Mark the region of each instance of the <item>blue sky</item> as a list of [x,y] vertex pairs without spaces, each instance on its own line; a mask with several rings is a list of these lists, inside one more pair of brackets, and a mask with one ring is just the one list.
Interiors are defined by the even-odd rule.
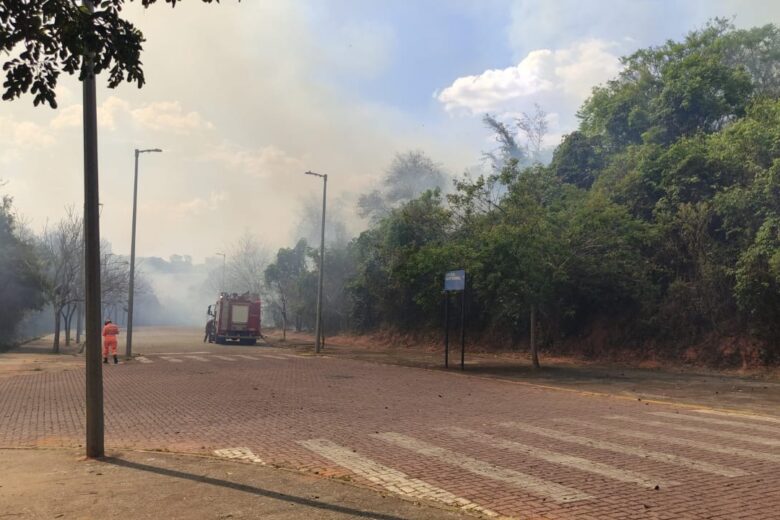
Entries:
[[[374,188],[395,153],[420,148],[454,176],[479,164],[481,152],[493,146],[480,120],[486,111],[509,120],[538,103],[548,114],[550,133],[546,142],[551,147],[577,125],[575,113],[592,88],[620,71],[619,57],[638,48],[678,39],[715,16],[734,17],[738,27],[780,22],[780,3],[760,0],[380,0],[248,0],[241,2],[224,0],[218,6],[184,1],[173,10],[161,4],[145,10],[135,1],[123,11],[147,36],[143,60],[148,83],[141,91],[128,84],[112,90],[99,86],[101,191],[104,235],[120,254],[129,250],[133,147],[161,147],[166,152],[143,158],[140,187],[138,248],[140,255],[192,254],[197,260],[227,247],[245,231],[254,234],[271,249],[292,243],[305,227],[306,207],[317,204],[318,186],[301,173],[310,169],[330,174],[329,190],[333,213],[357,232],[366,224],[356,217],[353,207],[358,194]],[[72,78],[63,78],[59,87],[60,109],[33,108],[29,98],[0,105],[0,175],[20,212],[36,230],[60,218],[68,205],[81,206],[80,84]]]

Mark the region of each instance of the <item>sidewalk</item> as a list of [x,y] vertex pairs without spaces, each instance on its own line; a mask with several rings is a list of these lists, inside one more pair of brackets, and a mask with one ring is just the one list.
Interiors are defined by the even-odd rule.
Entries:
[[211,458],[148,452],[119,452],[102,461],[84,460],[82,451],[66,450],[18,450],[0,450],[0,517],[32,519],[204,519],[272,519],[287,520],[303,518],[322,519],[354,519],[358,518],[388,520],[417,519],[464,519],[467,515],[413,503],[334,480],[251,464]]
[[[526,352],[470,352],[467,343],[465,357],[465,374],[586,393],[605,394],[633,400],[665,402],[731,410],[744,413],[775,414],[780,407],[780,372],[776,370],[748,375],[731,372],[709,371],[703,368],[683,366],[679,367],[641,368],[623,364],[594,362],[541,355],[542,370],[533,370]],[[438,348],[391,346],[380,344],[366,337],[338,336],[327,339],[323,355],[372,362],[438,370],[443,370],[444,358],[443,346]],[[304,352],[313,352],[313,335],[288,331],[286,343],[281,341],[281,332],[277,330],[266,331],[268,345]],[[460,347],[451,345],[449,372],[460,373]]]

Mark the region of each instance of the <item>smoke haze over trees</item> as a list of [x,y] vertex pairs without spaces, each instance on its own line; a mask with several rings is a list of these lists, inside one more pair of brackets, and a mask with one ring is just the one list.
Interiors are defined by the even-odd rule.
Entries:
[[[484,119],[500,146],[486,153],[493,172],[460,178],[447,196],[440,191],[443,175],[419,152],[397,156],[380,188],[360,197],[360,212],[371,219],[371,227],[344,247],[330,247],[326,254],[326,280],[334,276],[325,298],[344,301],[339,312],[325,320],[330,329],[369,331],[384,327],[409,331],[433,330],[441,325],[441,291],[443,272],[464,267],[469,274],[469,325],[471,333],[507,344],[525,343],[533,309],[543,345],[552,349],[572,338],[593,349],[654,347],[676,357],[694,345],[704,361],[774,363],[780,360],[780,190],[778,179],[780,160],[780,31],[773,25],[738,31],[724,20],[715,20],[680,41],[638,51],[624,59],[622,73],[596,89],[580,109],[580,128],[565,136],[546,167],[539,159],[546,124],[543,110],[521,116],[514,127],[488,115]],[[311,262],[300,280],[314,275],[317,263]]]
[[[534,320],[542,347],[595,355],[612,348],[729,363],[778,363],[780,354],[780,34],[774,24],[740,31],[724,20],[715,20],[678,41],[639,50],[623,59],[620,73],[595,89],[578,111],[579,125],[552,150],[545,145],[548,117],[542,108],[512,116],[486,115],[483,123],[496,143],[486,145],[483,171],[452,178],[436,160],[417,150],[397,154],[362,195],[329,199],[326,232],[324,329],[327,333],[389,329],[415,333],[435,331],[441,326],[443,272],[461,267],[468,272],[468,335],[494,345],[524,346]],[[321,184],[311,183],[292,245],[272,253],[251,227],[240,241],[214,246],[226,254],[223,284],[222,257],[209,257],[204,264],[193,264],[192,258],[147,259],[140,264],[155,290],[143,307],[170,323],[205,321],[205,307],[222,287],[232,292],[258,291],[264,299],[265,322],[296,330],[312,330],[314,321],[321,210]],[[16,313],[40,307],[43,297],[67,316],[71,295],[57,279],[74,275],[71,265],[62,274],[18,232],[9,201],[4,203],[2,240],[18,253],[1,256],[2,277],[31,292]],[[352,239],[355,212],[365,220],[366,228]]]
[[4,194],[0,200],[0,301],[2,308],[0,315],[0,348],[14,340],[19,323],[27,312],[41,308],[43,304],[44,283],[39,262],[35,254],[35,243],[22,235],[16,216],[13,211],[12,199]]

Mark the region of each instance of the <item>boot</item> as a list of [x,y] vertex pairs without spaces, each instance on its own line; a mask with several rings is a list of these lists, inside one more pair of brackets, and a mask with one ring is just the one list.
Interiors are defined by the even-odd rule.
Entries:
[[118,360],[117,355],[115,355],[113,356],[114,364],[118,364]]
[[108,363],[108,358],[104,357],[103,359],[103,363],[106,364]]

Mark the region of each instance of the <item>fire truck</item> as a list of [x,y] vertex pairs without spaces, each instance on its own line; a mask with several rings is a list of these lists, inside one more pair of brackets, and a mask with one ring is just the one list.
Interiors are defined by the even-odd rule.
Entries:
[[209,305],[207,312],[210,317],[207,327],[207,334],[209,343],[225,344],[229,341],[235,341],[245,345],[255,345],[258,338],[262,338],[261,329],[261,302],[258,295],[247,293],[240,295],[233,293],[221,293],[218,300],[213,306]]

